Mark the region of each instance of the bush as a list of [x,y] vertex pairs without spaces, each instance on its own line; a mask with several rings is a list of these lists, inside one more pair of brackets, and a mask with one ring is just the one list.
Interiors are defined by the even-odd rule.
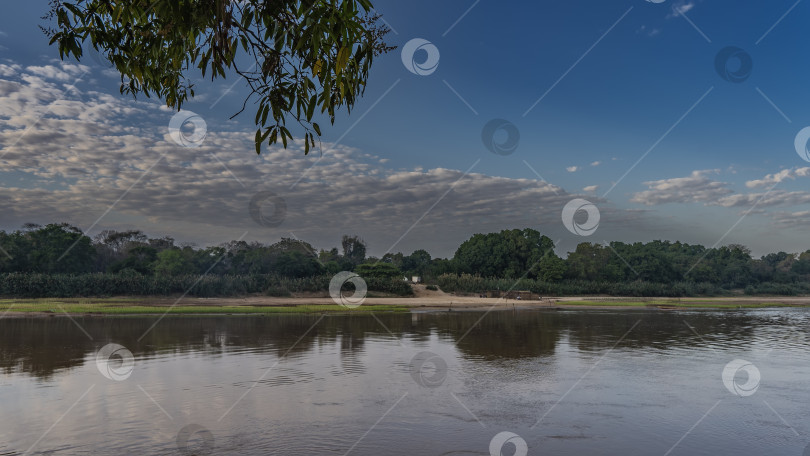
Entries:
[[354,271],[362,277],[372,277],[401,278],[403,275],[399,268],[389,263],[376,263],[372,264],[359,264]]
[[[288,296],[292,293],[327,293],[332,275],[292,278],[263,274],[241,275],[144,275],[130,269],[124,269],[119,274],[103,273],[72,274],[0,273],[0,297],[51,297],[55,298],[113,296],[164,296],[185,294],[197,297],[225,297],[258,294],[273,296]],[[427,285],[427,289],[458,293],[478,293],[488,290],[528,290],[541,296],[598,295],[637,297],[677,297],[726,295],[735,292],[707,282],[688,282],[658,283],[642,281],[620,282],[570,280],[559,282],[548,282],[530,279],[513,280],[469,275],[444,274],[437,278],[437,284]],[[773,295],[790,296],[810,294],[810,283],[804,282],[786,283],[765,282],[746,286],[745,295]],[[369,291],[410,297],[414,292],[410,285],[399,278],[364,277]]]
[[[58,274],[12,273],[0,274],[0,296],[13,297],[83,297],[123,295],[142,296],[163,296],[184,294],[197,297],[215,297],[238,296],[261,293],[272,296],[287,296],[296,292],[328,292],[329,284],[332,276],[327,275],[299,278],[288,278],[265,274],[245,275],[142,275],[129,270],[120,274],[100,273],[71,275],[67,274]],[[399,279],[377,278],[370,278],[366,280],[369,290],[404,296],[413,295],[411,287]]]
[[545,282],[540,280],[526,279],[521,279],[517,281],[511,279],[487,278],[465,274],[458,275],[452,274],[445,274],[438,277],[438,284],[441,289],[448,292],[477,293],[489,290],[527,290],[542,296],[556,296],[599,295],[641,297],[661,297],[702,296],[723,294],[723,290],[713,284],[692,282],[657,283],[644,281],[620,282],[569,280],[558,282]]

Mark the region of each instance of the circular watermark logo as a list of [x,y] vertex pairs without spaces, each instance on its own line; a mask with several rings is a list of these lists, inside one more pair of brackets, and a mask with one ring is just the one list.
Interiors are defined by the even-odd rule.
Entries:
[[[329,286],[329,293],[334,302],[339,305],[350,309],[354,309],[361,306],[366,297],[367,291],[367,285],[363,278],[353,272],[343,271],[336,274],[331,280]],[[351,283],[355,289],[353,294],[349,296],[344,295],[342,288],[347,283]]]
[[741,83],[748,79],[752,72],[753,66],[753,61],[750,55],[743,49],[733,46],[729,46],[720,50],[715,57],[715,68],[718,74],[725,80],[734,83]]
[[[436,71],[439,63],[440,55],[438,48],[429,41],[421,38],[414,38],[407,42],[403,47],[401,53],[401,58],[404,65],[408,71],[421,76],[426,76],[431,74]],[[417,54],[420,50],[426,53],[426,58],[422,62],[417,61]]]
[[96,354],[96,365],[100,373],[105,377],[111,380],[118,381],[126,380],[131,375],[134,368],[134,356],[128,349],[121,345],[113,343],[111,343],[102,347]]
[[212,455],[214,448],[214,439],[213,435],[209,430],[202,426],[197,424],[189,424],[181,429],[177,435],[176,441],[177,447],[181,454],[188,456],[195,456]]
[[[565,205],[562,212],[562,220],[566,228],[572,233],[581,236],[588,236],[593,235],[600,223],[600,212],[594,204],[584,199],[574,199]],[[576,220],[576,214],[582,210],[588,217],[581,223]]]
[[[503,431],[494,436],[491,441],[489,446],[490,456],[504,456],[508,455],[521,456],[526,456],[528,453],[528,446],[524,439],[517,434],[507,431]],[[507,443],[514,447],[514,452],[508,452],[504,453],[503,450]]]
[[[252,219],[258,224],[265,227],[277,227],[283,222],[286,216],[287,208],[285,200],[273,192],[267,191],[263,191],[254,195],[251,199],[249,205],[249,212]],[[271,215],[265,215],[262,210],[262,206],[268,204],[273,204],[273,211]]]
[[[756,366],[746,360],[736,359],[727,364],[724,368],[722,374],[722,379],[725,386],[732,394],[743,397],[751,396],[757,391],[760,381],[760,372]],[[739,383],[736,378],[739,372],[745,373],[747,378],[743,384]]]
[[[207,125],[204,119],[197,114],[191,111],[181,110],[170,119],[169,126],[169,135],[175,143],[181,146],[189,148],[195,148],[200,146],[205,140],[207,133]],[[191,128],[191,132],[186,131]]]
[[810,162],[810,149],[808,149],[808,144],[810,141],[810,127],[804,127],[796,136],[794,142],[795,149],[798,155],[805,161]]
[[486,124],[482,130],[482,141],[485,147],[491,152],[498,155],[509,155],[516,151],[520,138],[520,134],[518,128],[512,123],[503,119],[493,119]]
[[447,377],[448,367],[446,361],[440,356],[432,352],[424,351],[418,353],[411,359],[409,367],[411,376],[417,384],[423,387],[434,388],[441,386]]

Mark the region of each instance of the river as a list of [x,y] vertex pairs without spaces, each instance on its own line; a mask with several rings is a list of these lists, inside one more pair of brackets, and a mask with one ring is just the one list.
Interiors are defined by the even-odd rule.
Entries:
[[266,317],[228,316],[206,317],[0,318],[0,455],[467,455],[804,455],[810,439],[810,311],[802,308],[743,311],[537,310],[349,315],[282,315]]

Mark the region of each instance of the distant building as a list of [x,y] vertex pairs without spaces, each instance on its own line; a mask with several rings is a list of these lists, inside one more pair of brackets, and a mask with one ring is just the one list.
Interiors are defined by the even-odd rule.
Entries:
[[421,283],[422,281],[421,277],[419,276],[412,276],[411,282],[412,281],[414,283]]

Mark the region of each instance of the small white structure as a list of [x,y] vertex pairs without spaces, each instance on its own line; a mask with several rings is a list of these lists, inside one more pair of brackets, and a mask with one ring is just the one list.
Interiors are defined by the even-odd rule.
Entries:
[[421,283],[422,281],[420,276],[412,276],[411,282],[412,281],[414,283]]

